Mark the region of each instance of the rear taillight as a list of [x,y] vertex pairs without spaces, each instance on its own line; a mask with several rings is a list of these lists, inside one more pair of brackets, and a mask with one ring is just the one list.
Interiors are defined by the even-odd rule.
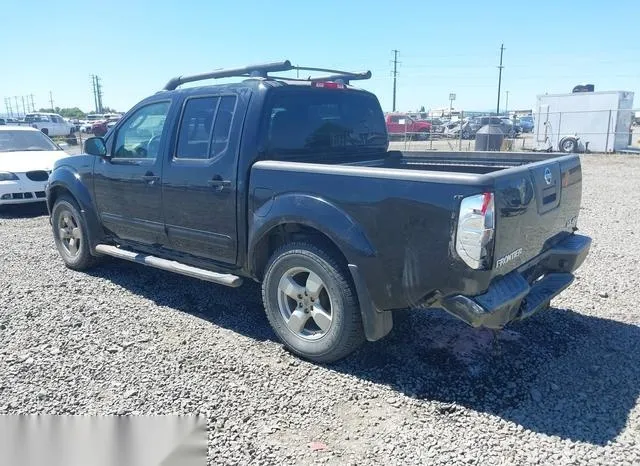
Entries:
[[341,83],[335,82],[312,82],[312,87],[330,89],[344,89],[345,85]]
[[495,225],[494,194],[489,192],[464,198],[461,203],[456,234],[456,252],[469,267],[476,269],[488,268],[491,263]]

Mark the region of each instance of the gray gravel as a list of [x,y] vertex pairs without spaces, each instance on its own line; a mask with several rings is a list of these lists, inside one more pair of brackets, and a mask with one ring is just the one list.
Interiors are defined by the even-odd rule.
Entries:
[[114,260],[87,274],[67,271],[55,251],[44,209],[12,209],[0,215],[0,413],[65,413],[96,414],[207,413],[210,433],[209,453],[212,464],[449,464],[640,464],[640,309],[640,243],[640,160],[629,156],[585,156],[584,162],[584,195],[579,227],[594,238],[592,253],[571,288],[553,303],[554,308],[504,331],[495,345],[489,333],[474,331],[439,311],[412,311],[399,321],[388,339],[368,345],[346,361],[330,368],[303,362],[282,349],[267,324],[256,285],[233,290]]

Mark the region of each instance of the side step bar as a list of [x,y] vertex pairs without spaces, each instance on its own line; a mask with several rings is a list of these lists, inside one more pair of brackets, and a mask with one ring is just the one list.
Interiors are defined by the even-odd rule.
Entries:
[[243,282],[242,278],[235,275],[218,273],[195,267],[174,261],[163,259],[155,256],[142,254],[134,252],[111,245],[100,244],[94,249],[99,253],[130,261],[168,271],[219,284],[231,287],[237,287],[241,286]]

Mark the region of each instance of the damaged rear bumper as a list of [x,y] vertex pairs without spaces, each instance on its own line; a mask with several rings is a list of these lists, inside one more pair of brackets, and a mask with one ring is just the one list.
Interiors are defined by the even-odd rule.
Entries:
[[592,238],[574,234],[517,269],[494,281],[483,295],[471,296],[455,295],[440,300],[440,306],[473,327],[500,329],[510,322],[523,319],[548,306],[551,300],[569,286],[574,278],[573,272],[582,264],[588,254]]

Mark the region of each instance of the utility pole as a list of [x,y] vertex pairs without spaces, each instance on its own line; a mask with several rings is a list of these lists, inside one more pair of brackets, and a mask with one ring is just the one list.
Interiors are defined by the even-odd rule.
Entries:
[[394,53],[393,66],[393,94],[392,111],[396,112],[396,108],[397,78],[397,66],[399,62],[397,61],[399,50],[395,49],[391,51]]
[[20,114],[18,100],[18,96],[14,96],[15,105],[17,117]]
[[95,75],[95,84],[97,103],[97,112],[99,113],[103,113],[102,92],[102,86],[100,82],[101,80],[99,76]]
[[9,117],[13,117],[10,101],[10,98],[6,98],[6,96],[4,100],[6,112]]
[[55,112],[55,109],[53,100],[52,95],[52,91],[50,91],[49,94],[50,99],[49,99],[51,107],[51,111],[54,112]]
[[94,103],[96,114],[98,111],[98,105],[96,89],[95,75],[91,75],[92,88],[92,92],[94,97]]
[[21,96],[22,102],[23,112],[26,116],[26,110],[27,112],[25,105],[25,100],[24,96]]
[[501,83],[503,65],[503,60],[504,44],[501,44],[500,53],[500,58],[499,73],[498,90],[496,115],[499,115],[500,111],[500,105]]
[[509,94],[509,90],[505,91],[506,95],[505,106],[505,113],[508,117],[508,108]]
[[31,102],[31,108],[34,113],[36,111],[34,101],[34,95],[32,94],[29,95]]

